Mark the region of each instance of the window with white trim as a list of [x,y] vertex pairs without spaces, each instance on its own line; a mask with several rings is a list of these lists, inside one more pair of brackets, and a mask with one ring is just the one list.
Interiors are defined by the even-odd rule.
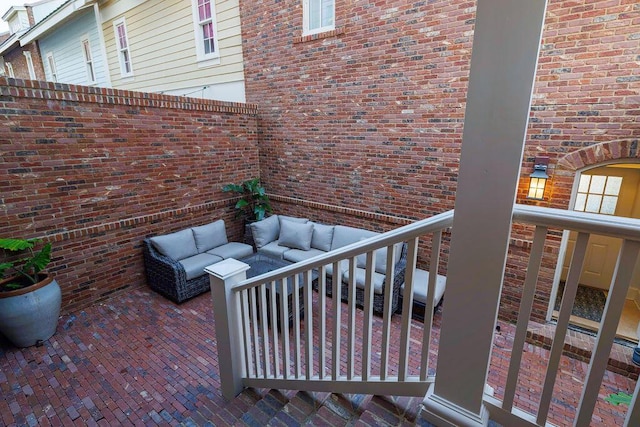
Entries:
[[217,35],[217,24],[215,10],[214,0],[192,0],[192,8],[194,25],[196,48],[197,60],[202,61],[219,58]]
[[30,79],[32,80],[36,80],[36,77],[35,70],[31,54],[31,52],[27,51],[23,51],[26,61]]
[[303,0],[303,35],[309,35],[334,30],[335,28],[335,0]]
[[133,73],[128,40],[125,20],[124,17],[117,20],[113,23],[116,42],[116,46],[118,50],[118,55],[120,67],[120,72],[122,77],[128,77],[133,75]]
[[5,63],[7,70],[8,76],[12,78],[16,77],[15,76],[12,64],[10,63],[12,62],[7,62]]
[[622,182],[622,177],[616,176],[590,175],[582,174],[580,179],[574,210],[578,211],[603,214],[614,215]]
[[48,78],[49,81],[57,82],[57,71],[53,54],[54,53],[50,52],[46,54],[46,59],[49,73]]
[[85,62],[86,74],[87,79],[89,83],[95,83],[95,76],[93,63],[90,43],[88,37],[84,37],[81,41],[83,56]]

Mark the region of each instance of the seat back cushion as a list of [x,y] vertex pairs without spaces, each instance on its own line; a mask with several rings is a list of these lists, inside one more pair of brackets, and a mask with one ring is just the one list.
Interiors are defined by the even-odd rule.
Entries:
[[335,225],[334,232],[331,247],[332,250],[348,245],[373,236],[377,235],[378,233],[362,229],[347,226]]
[[334,232],[335,226],[331,226],[327,225],[314,223],[313,232],[311,243],[311,247],[317,249],[324,251],[330,251]]
[[192,230],[190,229],[187,229],[165,235],[152,237],[150,240],[154,247],[162,254],[176,261],[198,254]]
[[309,222],[305,223],[283,220],[281,223],[279,238],[278,237],[279,245],[306,251],[311,248],[311,242],[314,228],[314,224]]
[[255,222],[250,225],[254,242],[257,248],[260,248],[278,239],[280,229],[280,225],[278,215],[272,215],[260,221]]
[[[376,252],[375,271],[382,274],[386,274],[387,258],[387,247],[382,249],[378,249]],[[394,258],[394,265],[400,260],[402,252],[402,247],[403,243],[398,243],[394,245],[395,249]]]
[[214,248],[228,243],[225,224],[224,220],[217,220],[215,222],[201,226],[193,227],[192,229],[196,246],[199,253],[202,253]]

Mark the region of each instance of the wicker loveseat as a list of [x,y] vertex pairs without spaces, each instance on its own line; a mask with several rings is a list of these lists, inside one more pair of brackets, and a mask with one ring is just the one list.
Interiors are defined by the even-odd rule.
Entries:
[[[362,229],[339,225],[330,225],[315,223],[302,218],[274,215],[251,225],[252,233],[257,251],[292,262],[298,262],[363,240],[374,236],[378,233]],[[392,286],[391,311],[395,312],[398,307],[400,288],[404,281],[407,252],[407,245],[404,243],[396,245],[394,277],[389,280],[386,276],[386,266],[387,250],[383,249],[376,252],[375,270],[373,274],[374,290],[374,304],[373,309],[376,314],[382,314],[384,305],[384,290],[387,285]],[[365,270],[366,260],[365,254],[357,257],[355,274],[356,292],[356,304],[362,307],[364,300]],[[347,299],[349,278],[348,261],[341,261],[342,284],[341,289],[341,299]],[[327,275],[327,295],[333,295],[333,266],[329,265],[326,269]]]
[[206,225],[195,227],[164,235],[143,239],[143,252],[147,281],[151,289],[178,303],[182,302],[209,290],[209,276],[204,272],[204,268],[227,258],[234,258],[238,259],[246,257],[253,253],[252,246],[242,243],[228,241],[225,224],[222,219]]

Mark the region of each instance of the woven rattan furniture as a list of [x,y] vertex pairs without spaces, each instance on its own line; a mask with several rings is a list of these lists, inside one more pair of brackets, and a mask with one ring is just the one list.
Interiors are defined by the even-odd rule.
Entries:
[[[391,282],[386,277],[383,286],[383,290],[390,282],[392,287],[391,313],[397,312],[399,305],[399,300],[400,288],[404,282],[407,256],[407,245],[405,242],[402,246],[400,259],[396,263],[394,267],[394,275]],[[384,311],[384,291],[380,294],[374,292],[373,303],[373,312],[378,315],[382,315]],[[356,287],[356,305],[359,307],[364,307],[364,289]],[[331,275],[327,275],[326,280],[326,293],[329,297],[333,295],[333,279]],[[348,297],[349,285],[343,280],[341,286],[341,299],[348,302]],[[314,289],[318,289],[317,278],[314,282]]]

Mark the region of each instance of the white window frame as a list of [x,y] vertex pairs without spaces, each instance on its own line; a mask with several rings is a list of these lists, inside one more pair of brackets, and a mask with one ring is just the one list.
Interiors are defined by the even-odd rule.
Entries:
[[12,62],[6,62],[5,64],[7,69],[8,75],[11,78],[15,78],[15,76],[12,64],[10,63]]
[[[303,0],[303,36],[307,35],[311,35],[334,30],[335,28],[335,0]],[[320,18],[320,25],[312,27],[313,23],[311,18],[312,14],[312,7],[319,7],[321,13],[326,8],[330,8],[330,13],[332,16],[328,17],[330,21],[322,25],[323,17]]]
[[[113,21],[114,36],[120,67],[120,71],[121,77],[133,77],[133,68],[131,56],[131,52],[125,18],[123,17]],[[121,45],[118,29],[121,25],[124,30],[124,39],[126,46]],[[127,59],[128,61],[128,71],[127,68]]]
[[23,51],[27,65],[28,70],[30,79],[32,80],[36,80],[36,75],[34,66],[31,53],[30,51]]
[[[206,0],[191,0],[192,6],[192,11],[196,49],[196,54],[198,65],[201,66],[215,65],[220,63],[220,56],[217,29],[218,25],[216,17],[215,0],[208,0],[210,6],[210,17],[201,21],[199,11],[199,2],[206,1]],[[212,23],[213,39],[213,52],[207,53],[205,50],[205,41],[203,33],[204,25],[207,25]]]
[[49,52],[46,54],[46,58],[49,72],[50,81],[57,82],[57,70],[54,57],[53,52]]
[[95,84],[96,80],[94,64],[92,57],[91,45],[90,42],[89,37],[90,36],[86,35],[81,38],[81,46],[83,57],[85,64],[86,74],[87,80],[89,84]]

